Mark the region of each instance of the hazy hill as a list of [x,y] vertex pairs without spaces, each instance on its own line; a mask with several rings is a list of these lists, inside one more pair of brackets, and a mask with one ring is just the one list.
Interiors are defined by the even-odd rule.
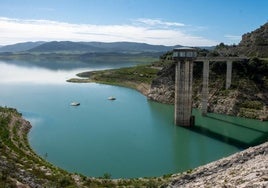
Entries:
[[[127,42],[114,42],[110,43],[98,42],[88,42],[84,44],[86,44],[104,49],[111,52],[151,52],[163,52],[168,51],[174,48],[174,46],[155,45],[146,44],[146,43]],[[175,47],[179,47],[179,44],[178,46]]]
[[0,52],[17,52],[26,51],[33,48],[41,45],[45,43],[46,42],[39,41],[37,42],[29,42],[19,43],[11,45],[1,46],[0,48]]
[[98,42],[76,42],[66,41],[63,41],[59,42],[48,42],[46,43],[29,50],[31,52],[57,52],[61,51],[80,52],[113,52],[130,53],[151,52],[164,52],[170,50],[175,47],[159,45],[152,45],[144,43],[124,42],[114,42],[110,43]]
[[172,50],[174,48],[180,47],[180,45],[172,46],[156,45],[152,45],[144,43],[128,42],[113,42],[109,43],[103,42],[81,42],[61,41],[54,41],[50,42],[32,42],[20,43],[12,45],[4,46],[0,47],[0,52],[22,52],[28,51],[26,52],[53,53],[59,52],[72,53],[78,53],[103,52],[107,53],[108,52],[132,53],[151,52],[164,52]]
[[92,52],[101,51],[101,49],[97,47],[92,46],[77,42],[65,41],[56,42],[58,41],[53,41],[51,42],[47,42],[31,49],[27,51],[32,52],[65,52],[69,51],[76,52]]

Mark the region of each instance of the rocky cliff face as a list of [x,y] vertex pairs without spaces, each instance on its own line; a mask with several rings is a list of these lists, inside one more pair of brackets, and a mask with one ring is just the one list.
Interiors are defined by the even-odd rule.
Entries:
[[242,35],[242,39],[238,45],[233,45],[229,46],[223,44],[225,43],[221,43],[215,47],[215,49],[214,53],[216,53],[216,55],[229,56],[241,56],[254,57],[258,57],[263,58],[268,57],[268,22],[267,22],[259,28],[249,33]]
[[239,54],[243,54],[247,56],[267,57],[268,57],[268,21],[267,23],[263,25],[259,28],[249,33],[244,34],[241,41],[237,47]]
[[159,71],[157,75],[158,77],[152,81],[151,87],[147,96],[151,100],[157,101],[168,104],[174,104],[174,99],[175,95],[174,90],[175,92],[175,64],[172,64],[168,66],[163,68],[161,71]]

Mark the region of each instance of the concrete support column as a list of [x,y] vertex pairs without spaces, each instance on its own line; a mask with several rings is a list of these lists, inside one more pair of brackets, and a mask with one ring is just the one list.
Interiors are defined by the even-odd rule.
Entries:
[[175,124],[177,125],[186,126],[190,126],[191,124],[192,103],[192,86],[193,62],[191,61],[179,61],[176,66],[175,89]]
[[202,86],[201,105],[201,109],[202,115],[206,115],[207,114],[208,100],[209,93],[208,89],[209,75],[209,61],[204,61],[203,64],[203,82]]
[[226,76],[226,89],[229,89],[231,85],[232,73],[232,61],[227,61],[227,65]]

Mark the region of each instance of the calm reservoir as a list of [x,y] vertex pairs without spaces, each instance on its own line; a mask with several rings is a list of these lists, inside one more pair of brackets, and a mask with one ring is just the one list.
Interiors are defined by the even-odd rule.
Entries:
[[[33,126],[29,134],[29,141],[34,151],[52,163],[66,170],[86,175],[99,177],[106,173],[112,174],[112,178],[149,177],[185,171],[236,152],[250,146],[267,140],[268,123],[260,121],[214,114],[210,114],[206,117],[201,117],[197,109],[193,112],[196,116],[196,128],[190,129],[174,126],[173,121],[173,106],[161,104],[147,100],[145,96],[134,90],[126,88],[92,83],[88,84],[76,84],[64,82],[82,70],[94,70],[112,67],[84,66],[79,65],[80,69],[68,68],[52,68],[36,66],[31,63],[23,62],[8,62],[0,61],[0,105],[17,108]],[[73,100],[81,103],[79,107],[69,106]],[[118,100],[112,101],[106,99],[110,96],[115,96]]]

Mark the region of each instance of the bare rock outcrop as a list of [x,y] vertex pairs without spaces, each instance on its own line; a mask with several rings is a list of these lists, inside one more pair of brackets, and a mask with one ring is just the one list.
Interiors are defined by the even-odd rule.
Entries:
[[162,186],[165,187],[171,188],[176,187],[227,187],[233,188],[234,187],[258,187],[262,188],[264,187],[268,187],[268,142],[248,149],[230,156],[197,168],[192,171],[188,171],[182,174],[173,175],[173,180],[168,185]]
[[171,64],[170,66],[165,67],[157,73],[157,78],[152,81],[151,87],[148,93],[148,99],[156,101],[163,103],[170,104],[174,104],[174,100],[175,94],[174,96],[175,86],[175,64]]
[[239,54],[243,54],[248,56],[267,57],[268,57],[268,22],[267,22],[259,28],[249,33],[244,34],[241,41],[237,47],[237,49]]

